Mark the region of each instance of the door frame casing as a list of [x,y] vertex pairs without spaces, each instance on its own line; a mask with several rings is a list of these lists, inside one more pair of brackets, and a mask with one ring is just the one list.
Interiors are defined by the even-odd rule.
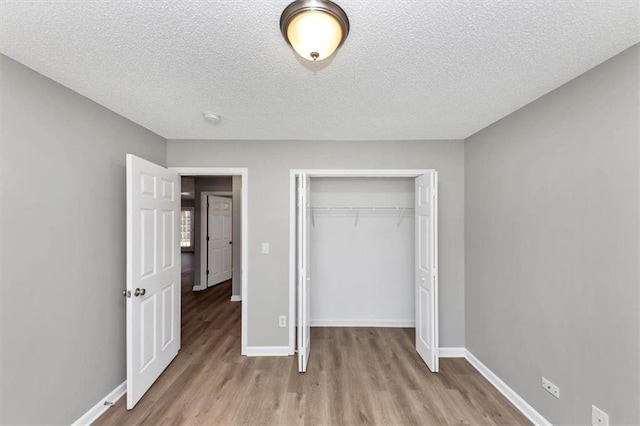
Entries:
[[289,209],[289,352],[292,356],[295,352],[296,335],[295,331],[296,305],[296,177],[302,172],[306,173],[310,178],[328,177],[347,178],[352,177],[356,178],[360,177],[365,178],[382,178],[386,177],[393,178],[415,178],[425,174],[436,169],[290,169],[289,200],[290,204]]
[[249,258],[248,254],[249,244],[249,232],[248,219],[249,205],[248,201],[249,187],[249,177],[248,168],[197,167],[168,167],[168,169],[176,171],[180,176],[241,176],[241,264],[241,296],[242,300],[241,313],[241,355],[247,355],[248,330],[248,298]]
[[[194,285],[193,290],[198,291],[205,290],[210,287],[202,284],[207,282],[206,272],[208,264],[208,256],[204,255],[207,251],[206,238],[208,214],[206,204],[202,202],[208,195],[217,196],[221,196],[226,198],[230,198],[233,202],[233,191],[201,191],[200,220],[200,279],[199,286]],[[235,261],[232,256],[232,271],[233,273],[233,262]],[[234,278],[232,273],[232,283]],[[233,211],[232,213],[232,222],[233,220]],[[232,241],[233,239],[233,231],[232,233]],[[202,261],[206,258],[206,262]]]

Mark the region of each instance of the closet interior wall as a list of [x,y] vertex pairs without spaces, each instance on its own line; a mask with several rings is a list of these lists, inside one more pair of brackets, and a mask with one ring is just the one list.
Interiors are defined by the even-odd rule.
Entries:
[[414,178],[311,178],[311,189],[312,224],[311,233],[312,279],[311,294],[311,326],[356,326],[415,327],[414,264]]

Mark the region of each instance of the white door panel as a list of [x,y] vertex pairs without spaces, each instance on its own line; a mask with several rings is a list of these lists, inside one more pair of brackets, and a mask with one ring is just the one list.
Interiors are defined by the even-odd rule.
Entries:
[[432,171],[416,179],[415,205],[416,235],[416,262],[415,284],[416,290],[416,329],[415,333],[416,349],[432,372],[437,372],[439,368],[438,343],[438,308],[437,245],[437,172]]
[[208,230],[208,242],[207,246],[208,250],[208,263],[207,288],[228,280],[232,278],[232,199],[215,196],[207,196],[208,210],[207,218]]
[[298,312],[297,315],[298,324],[297,328],[298,354],[298,366],[299,372],[306,372],[310,353],[310,296],[311,274],[310,251],[310,224],[311,220],[310,195],[310,177],[305,173],[300,173],[297,183],[297,275]]
[[127,166],[127,272],[126,301],[127,357],[127,408],[131,409],[139,400],[177,354],[180,347],[180,265],[178,245],[180,202],[180,180],[178,174],[130,154],[126,156]]

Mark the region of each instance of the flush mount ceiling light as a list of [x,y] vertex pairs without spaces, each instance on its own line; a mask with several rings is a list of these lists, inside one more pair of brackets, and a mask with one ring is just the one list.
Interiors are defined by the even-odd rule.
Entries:
[[349,21],[347,15],[340,6],[328,0],[296,0],[284,9],[280,21],[281,31],[285,39],[301,57],[311,61],[323,60],[331,56],[347,37],[349,30]]

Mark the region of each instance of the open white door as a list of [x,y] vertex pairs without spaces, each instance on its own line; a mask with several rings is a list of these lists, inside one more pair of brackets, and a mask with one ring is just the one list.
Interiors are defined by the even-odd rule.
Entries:
[[132,409],[177,354],[180,347],[180,269],[179,230],[180,206],[180,179],[177,173],[132,155],[128,154],[126,158],[127,166],[127,283],[125,292],[127,317],[126,321],[127,337],[127,409]]
[[228,280],[232,278],[232,199],[216,196],[209,195],[207,198],[207,229],[207,288]]
[[299,372],[306,372],[310,351],[310,292],[311,276],[310,253],[310,177],[305,173],[300,173],[297,183],[297,285],[298,304],[297,338],[298,346],[298,366]]
[[415,275],[416,285],[416,327],[415,334],[417,351],[432,372],[439,372],[438,335],[438,315],[437,236],[437,171],[432,171],[417,178],[415,184],[415,238],[416,270]]

